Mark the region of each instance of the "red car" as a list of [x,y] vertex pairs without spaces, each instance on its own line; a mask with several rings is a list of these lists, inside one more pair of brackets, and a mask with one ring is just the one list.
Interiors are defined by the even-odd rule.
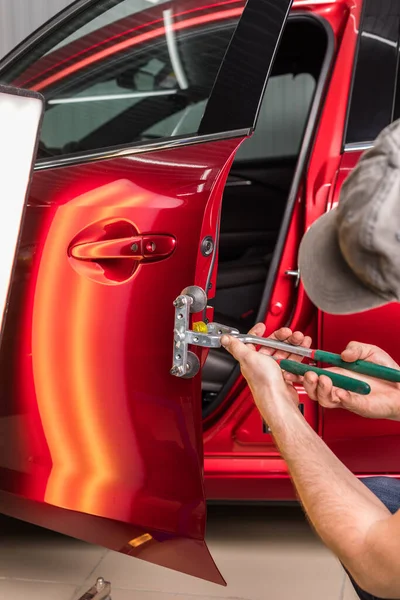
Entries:
[[[79,0],[14,51],[0,65],[0,81],[38,91],[46,97],[46,110],[28,209],[26,213],[1,348],[1,418],[2,432],[0,508],[1,512],[216,582],[223,582],[204,543],[207,501],[286,501],[296,499],[286,468],[235,364],[223,350],[196,350],[202,373],[190,378],[172,377],[174,300],[186,286],[196,285],[208,292],[207,318],[245,331],[258,320],[264,320],[269,333],[286,324],[312,335],[316,347],[339,353],[351,338],[376,343],[400,360],[393,323],[400,322],[399,306],[393,305],[349,318],[320,313],[307,297],[298,278],[297,255],[300,239],[310,224],[338,202],[341,184],[382,129],[400,115],[398,59],[400,3],[381,0],[294,0],[247,0],[168,0]],[[346,412],[322,410],[302,392],[302,409],[306,420],[356,475],[399,474],[400,422],[369,421]]]

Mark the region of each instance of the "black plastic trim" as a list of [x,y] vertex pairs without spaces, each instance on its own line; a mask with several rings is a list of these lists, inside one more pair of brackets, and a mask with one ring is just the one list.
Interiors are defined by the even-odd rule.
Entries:
[[400,7],[400,3],[396,0],[364,0],[362,16],[353,71],[353,76],[343,141],[343,149],[346,145],[375,140],[381,131],[392,122],[395,109],[396,82],[398,83]]
[[358,34],[353,64],[351,81],[350,85],[347,110],[346,115],[343,134],[342,145],[342,153],[347,145],[346,143],[347,133],[349,125],[350,111],[351,104],[355,83],[359,53],[360,52],[361,34],[360,34],[362,26],[364,20],[364,16],[366,8],[366,2],[364,1],[362,5],[360,20],[360,28]]
[[187,146],[230,139],[246,137],[250,135],[251,130],[247,129],[248,130],[232,131],[200,136],[195,134],[191,136],[179,136],[167,138],[161,138],[156,142],[140,142],[119,146],[110,147],[93,152],[91,151],[67,155],[63,155],[59,157],[39,159],[34,167],[36,171],[90,163],[100,161],[126,157],[138,154],[178,148],[179,147]]
[[[316,127],[323,105],[323,101],[327,90],[335,52],[335,39],[334,34],[328,22],[316,15],[298,15],[297,19],[311,19],[324,28],[327,36],[327,48],[325,56],[304,136],[286,207],[278,239],[264,288],[259,310],[256,320],[264,320],[272,293],[285,244],[300,184],[306,170],[312,150],[316,132]],[[236,381],[240,372],[240,366],[236,365],[228,379],[223,386],[217,397],[211,402],[203,412],[203,419],[207,419],[218,409]]]
[[199,129],[199,135],[210,134],[220,131],[227,131],[255,127],[267,81],[273,65],[282,35],[293,0],[248,0],[226,53],[218,74]]

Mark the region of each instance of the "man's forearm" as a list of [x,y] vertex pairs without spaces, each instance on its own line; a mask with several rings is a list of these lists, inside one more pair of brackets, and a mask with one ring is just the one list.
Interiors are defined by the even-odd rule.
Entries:
[[266,390],[258,395],[258,405],[270,427],[278,447],[286,462],[300,498],[313,525],[324,542],[338,557],[361,585],[367,580],[379,579],[380,574],[372,572],[379,567],[373,557],[373,549],[368,547],[368,534],[376,523],[390,518],[390,513],[386,508],[336,457],[308,424],[290,400],[276,398],[272,399],[270,390]]

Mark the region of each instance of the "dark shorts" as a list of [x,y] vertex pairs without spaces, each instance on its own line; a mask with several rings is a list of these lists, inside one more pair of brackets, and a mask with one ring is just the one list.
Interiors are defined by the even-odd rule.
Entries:
[[[400,481],[391,478],[383,477],[375,477],[364,479],[363,482],[382,502],[389,509],[392,514],[396,513],[400,508]],[[358,595],[361,600],[381,600],[362,590],[352,581],[354,587]]]

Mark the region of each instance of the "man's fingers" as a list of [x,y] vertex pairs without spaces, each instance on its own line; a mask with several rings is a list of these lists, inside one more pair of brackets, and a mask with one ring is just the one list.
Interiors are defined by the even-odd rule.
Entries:
[[306,392],[309,397],[314,401],[318,401],[317,395],[318,379],[318,375],[313,372],[307,372],[304,376],[303,380],[303,384]]
[[339,401],[336,396],[332,394],[333,389],[333,385],[331,379],[324,375],[320,375],[317,388],[318,401],[322,406],[329,407],[333,401],[333,403],[338,403]]
[[[302,338],[300,342],[301,343],[296,343],[296,341],[291,341],[291,339],[289,339],[289,343],[300,346],[306,348],[311,348],[312,340],[310,336],[305,336],[301,334]],[[297,354],[292,353],[289,355],[289,359],[292,360],[299,362],[302,362],[303,358],[303,357]],[[297,337],[297,341],[301,338]],[[295,337],[296,333],[292,335]]]
[[[291,333],[284,341],[289,344],[295,346],[304,347],[308,348],[311,347],[311,338],[305,335],[298,331],[297,332]],[[302,357],[288,349],[288,352],[283,351],[269,352],[269,354],[273,353],[276,358],[281,359],[288,359],[300,362],[302,361],[303,357]],[[280,330],[281,331],[290,332],[290,329]]]
[[[294,332],[294,334],[290,328],[285,327],[278,330],[271,335],[268,339],[284,342],[290,345],[299,346],[310,348],[312,342],[311,338],[298,331]],[[289,348],[287,352],[283,351],[279,351],[263,346],[260,350],[261,353],[269,356],[273,355],[276,359],[288,359],[300,362],[302,361],[302,357],[297,354],[291,352]],[[251,335],[255,335],[261,338],[265,332],[266,327],[263,323],[259,323],[252,328],[249,333]],[[247,344],[248,348],[253,350],[255,349],[254,345]],[[295,381],[299,381],[296,377]]]
[[274,332],[270,337],[273,339],[280,341],[287,341],[290,336],[292,335],[292,331],[290,328],[284,327]]
[[349,406],[354,402],[354,394],[351,394],[349,391],[338,388],[336,391],[336,395],[337,397],[340,401],[343,407],[347,408]]
[[[258,323],[249,331],[249,335],[253,335],[259,337],[263,337],[266,329],[266,327],[264,323]],[[256,346],[252,344],[248,344],[247,347],[252,350],[256,350]]]
[[[269,339],[283,342],[287,340],[292,334],[292,331],[288,328],[280,328],[282,329],[276,331],[272,334],[269,337]],[[275,350],[264,346],[264,347],[261,348],[260,352],[269,356],[276,355],[278,359],[278,357]]]
[[254,335],[260,337],[261,337],[264,335],[266,328],[265,324],[263,323],[257,323],[249,332],[250,335]]
[[285,371],[284,374],[284,378],[287,382],[292,383],[302,383],[303,381],[303,377]]
[[221,339],[221,344],[237,361],[241,362],[246,359],[249,354],[253,352],[253,350],[244,344],[239,340],[235,338],[230,336],[224,335]]
[[350,342],[347,347],[342,353],[343,360],[350,362],[358,360],[365,360],[373,362],[380,365],[394,368],[398,368],[398,366],[388,354],[376,346],[354,342]]
[[336,390],[333,386],[332,382],[329,377],[323,375],[319,377],[315,372],[309,372],[304,375],[303,384],[306,392],[310,399],[318,402],[322,407],[329,408],[336,408],[340,406],[340,399],[337,397]]
[[352,341],[347,345],[346,349],[342,353],[342,359],[348,362],[353,362],[357,360],[364,360],[368,358],[372,354],[374,347],[370,345]]
[[336,394],[340,402],[340,406],[345,409],[358,414],[362,414],[368,407],[368,399],[364,396],[363,396],[340,389],[336,389]]

